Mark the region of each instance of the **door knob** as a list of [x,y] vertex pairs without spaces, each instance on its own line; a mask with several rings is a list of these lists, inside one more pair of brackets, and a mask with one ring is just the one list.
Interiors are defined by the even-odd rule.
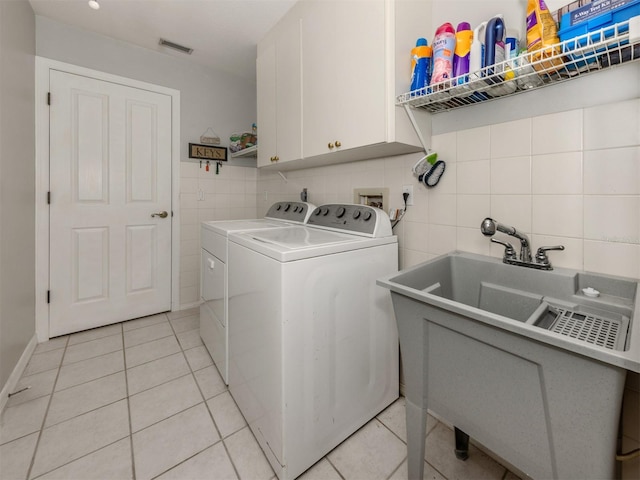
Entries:
[[162,212],[150,214],[152,218],[158,216],[156,217],[165,218],[168,216],[168,212],[166,211],[162,211]]

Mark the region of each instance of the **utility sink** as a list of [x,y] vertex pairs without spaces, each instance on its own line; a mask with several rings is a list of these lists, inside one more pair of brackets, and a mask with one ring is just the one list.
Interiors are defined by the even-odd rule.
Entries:
[[534,478],[615,478],[615,455],[618,424],[627,369],[640,373],[640,328],[634,328],[634,318],[640,318],[640,287],[637,280],[559,268],[545,271],[504,264],[501,259],[462,252],[453,252],[377,281],[391,292],[400,338],[406,391],[409,464],[409,478],[422,478],[426,411],[430,409],[487,447],[524,474]]
[[[465,314],[477,320],[527,335],[533,335],[537,340],[544,341],[613,363],[633,371],[640,371],[640,349],[629,349],[632,337],[628,335],[638,296],[638,282],[635,280],[558,268],[551,271],[534,270],[505,264],[496,258],[461,252],[453,252],[377,282],[382,286],[452,312]],[[556,318],[563,313],[574,322],[596,320],[601,324],[613,324],[605,342],[580,334],[573,336],[561,331],[553,331]],[[592,350],[591,346],[600,346],[622,353],[609,355],[606,351]],[[599,292],[598,297],[589,297],[582,291],[589,287]],[[543,335],[528,327],[537,327],[552,332]],[[640,331],[636,335],[636,348],[640,340]],[[598,336],[602,337],[602,327]]]

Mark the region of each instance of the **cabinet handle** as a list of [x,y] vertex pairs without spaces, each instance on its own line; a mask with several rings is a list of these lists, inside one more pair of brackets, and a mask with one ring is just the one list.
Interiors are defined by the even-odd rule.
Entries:
[[341,142],[339,141],[335,141],[335,146],[337,147],[341,147]]
[[270,158],[271,162],[276,162],[280,159],[279,158],[278,156],[275,156]]
[[333,149],[334,148],[334,144],[333,143],[329,143],[328,146],[329,149]]

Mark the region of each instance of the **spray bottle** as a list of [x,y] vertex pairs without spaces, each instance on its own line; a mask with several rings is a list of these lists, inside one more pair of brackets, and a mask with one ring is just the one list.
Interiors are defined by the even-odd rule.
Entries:
[[432,53],[431,47],[428,47],[427,40],[423,38],[419,38],[416,43],[416,45],[411,51],[411,70],[412,70],[410,91],[417,95],[423,95],[427,93],[426,88],[428,87],[429,83],[430,66]]
[[433,43],[433,71],[431,81],[431,85],[444,81],[451,78],[453,70],[453,57],[455,45],[455,31],[452,23],[446,23],[437,28]]
[[[470,72],[474,73],[479,71],[484,67],[483,63],[484,59],[484,46],[485,34],[487,22],[483,22],[474,29],[472,43],[470,53]],[[482,75],[478,73],[471,78],[477,78]]]
[[453,62],[453,77],[463,77],[458,79],[458,84],[462,84],[467,82],[470,65],[470,54],[473,37],[473,32],[470,28],[470,24],[466,22],[462,22],[458,24],[456,31],[456,41]]

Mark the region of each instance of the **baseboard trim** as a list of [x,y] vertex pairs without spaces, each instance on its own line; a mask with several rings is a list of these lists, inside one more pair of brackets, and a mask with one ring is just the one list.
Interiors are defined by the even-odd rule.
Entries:
[[20,358],[0,393],[0,412],[1,414],[9,398],[9,394],[14,390],[24,371],[36,347],[38,342],[36,333],[34,334],[24,350]]
[[193,308],[198,307],[201,305],[202,301],[198,301],[187,304],[182,304],[179,306],[177,310],[173,310],[176,311],[180,311],[189,309]]

